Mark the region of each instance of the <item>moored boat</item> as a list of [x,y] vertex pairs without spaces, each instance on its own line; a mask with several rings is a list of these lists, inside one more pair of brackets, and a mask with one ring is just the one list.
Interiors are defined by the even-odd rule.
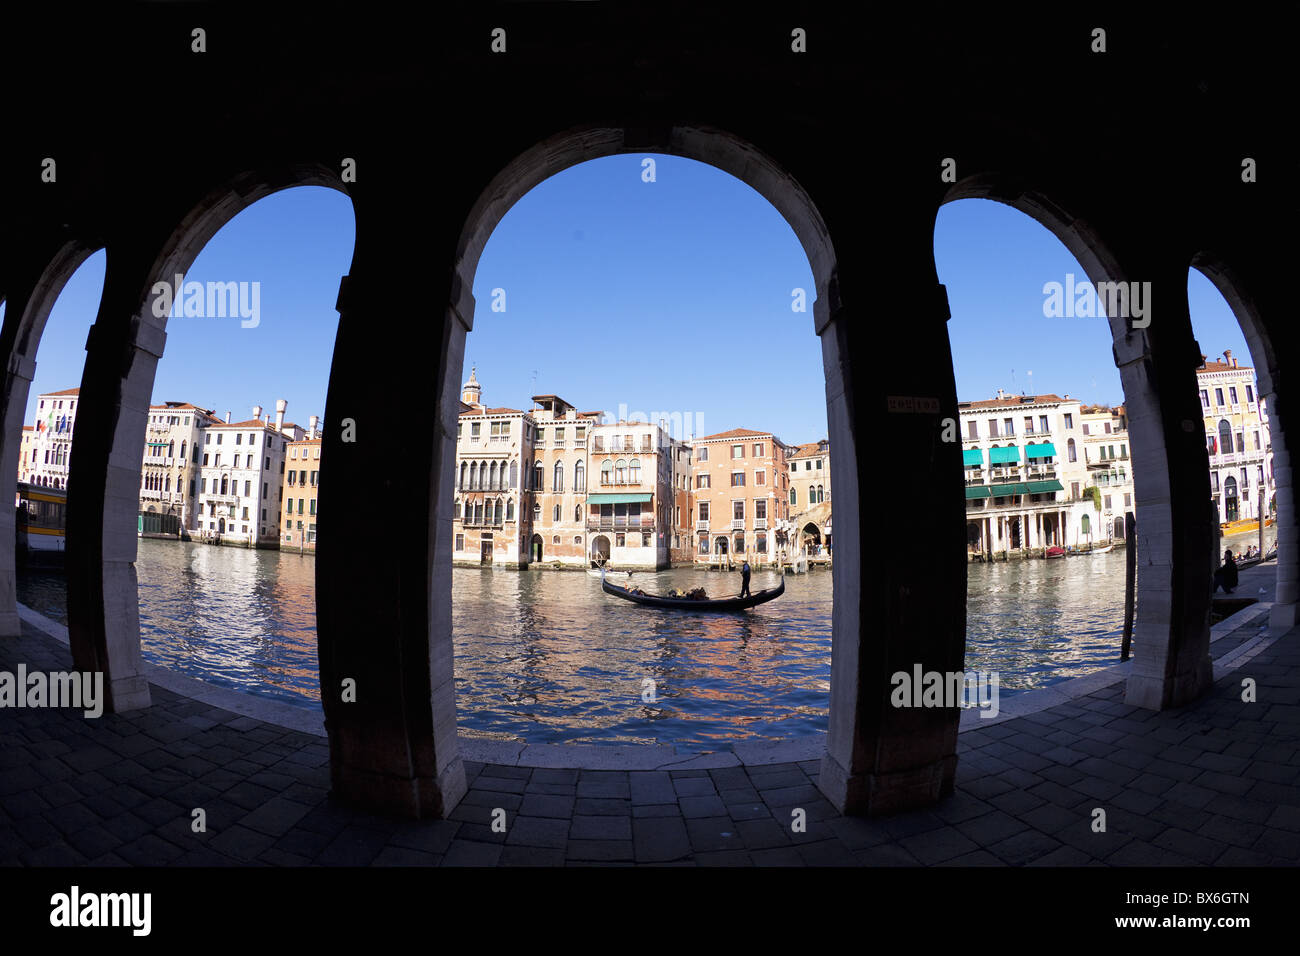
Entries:
[[1045,559],[1063,558],[1066,556],[1066,552],[1058,546],[1052,546],[1047,548],[1044,555]]

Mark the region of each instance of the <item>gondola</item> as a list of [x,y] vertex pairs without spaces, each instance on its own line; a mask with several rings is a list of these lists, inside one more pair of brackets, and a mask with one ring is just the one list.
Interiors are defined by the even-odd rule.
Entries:
[[634,594],[627,589],[611,584],[602,575],[602,588],[607,593],[641,605],[658,608],[718,612],[728,612],[744,610],[774,599],[784,593],[785,585],[784,574],[778,587],[753,593],[749,597],[699,600],[666,597],[644,594]]

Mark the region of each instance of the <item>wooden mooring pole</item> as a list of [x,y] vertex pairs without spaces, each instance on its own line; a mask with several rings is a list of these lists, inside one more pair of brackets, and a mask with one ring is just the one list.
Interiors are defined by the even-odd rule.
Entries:
[[1126,558],[1126,577],[1124,623],[1121,653],[1121,661],[1127,661],[1130,656],[1135,604],[1136,541],[1135,536],[1135,520],[1133,512],[1127,512],[1125,516]]

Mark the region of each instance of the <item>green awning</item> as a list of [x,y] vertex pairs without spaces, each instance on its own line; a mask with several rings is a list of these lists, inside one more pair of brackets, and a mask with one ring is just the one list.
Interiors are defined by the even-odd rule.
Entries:
[[982,466],[983,462],[983,458],[981,450],[977,449],[968,449],[963,451],[963,462],[965,466]]
[[990,448],[990,465],[1009,464],[1017,464],[1019,461],[1019,447],[1013,446]]
[[1028,493],[1033,494],[1046,493],[1060,491],[1064,490],[1062,483],[1058,480],[1047,480],[1043,481],[1032,481],[1028,482]]
[[146,442],[147,446],[152,447],[167,447],[169,444],[169,442]]
[[1012,484],[1001,484],[991,486],[991,497],[1000,497],[1014,495],[1021,495],[1029,493],[1028,486],[1024,483],[1016,483]]
[[1056,450],[1051,442],[1036,444],[1030,444],[1026,446],[1026,453],[1027,459],[1054,457],[1056,454]]
[[628,493],[626,494],[592,494],[587,496],[588,504],[602,505],[607,504],[649,503],[652,499],[652,493]]
[[977,499],[990,497],[990,491],[987,486],[979,485],[967,486],[965,489],[965,496],[967,500]]

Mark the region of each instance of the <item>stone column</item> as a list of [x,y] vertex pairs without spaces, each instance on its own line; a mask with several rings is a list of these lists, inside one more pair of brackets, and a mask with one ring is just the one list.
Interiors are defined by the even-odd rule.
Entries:
[[[333,792],[342,801],[376,811],[414,818],[445,817],[465,794],[466,779],[457,744],[451,632],[451,552],[456,422],[465,329],[456,315],[473,310],[467,283],[450,290],[429,271],[429,247],[413,236],[409,184],[395,176],[390,187],[371,185],[367,204],[357,202],[358,236],[352,271],[341,283],[337,305],[340,315],[325,411],[319,496],[316,571],[321,692],[329,738]],[[384,561],[357,561],[376,547],[374,516],[356,505],[356,490],[365,487],[379,500],[403,502],[403,531],[384,540]],[[450,302],[452,307],[408,321],[417,277],[425,282],[419,295]],[[395,424],[402,423],[403,467],[376,471],[374,464],[390,456]],[[440,371],[443,388],[429,393]]]

